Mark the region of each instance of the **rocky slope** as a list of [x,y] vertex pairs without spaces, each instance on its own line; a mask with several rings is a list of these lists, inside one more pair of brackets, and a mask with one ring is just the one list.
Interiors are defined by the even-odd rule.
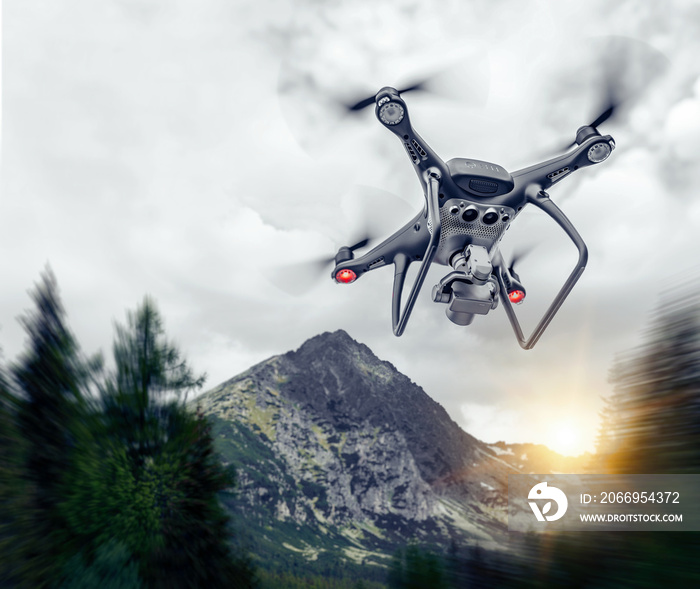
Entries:
[[282,559],[285,551],[313,560],[340,553],[348,560],[382,565],[397,547],[413,540],[426,544],[448,545],[452,540],[497,549],[506,539],[507,474],[521,472],[513,451],[504,445],[486,445],[463,431],[422,389],[341,330],[311,338],[297,350],[266,360],[200,397],[197,402],[214,421],[216,442],[225,459],[236,466],[239,486],[228,502],[258,547]]

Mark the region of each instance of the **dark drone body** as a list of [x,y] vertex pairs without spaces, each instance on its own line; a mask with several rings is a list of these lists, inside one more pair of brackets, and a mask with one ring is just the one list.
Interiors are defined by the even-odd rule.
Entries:
[[[596,127],[610,116],[611,110],[577,132],[575,148],[559,156],[510,174],[500,165],[472,159],[456,158],[444,162],[413,129],[406,104],[400,95],[413,87],[401,91],[385,86],[371,100],[367,99],[350,108],[354,110],[374,104],[377,119],[401,140],[421,183],[427,204],[415,217],[395,233],[360,257],[354,258],[354,250],[367,242],[338,250],[332,277],[338,283],[351,283],[369,271],[390,264],[394,264],[392,319],[394,335],[400,336],[403,332],[431,264],[435,262],[451,269],[432,290],[433,301],[445,305],[448,318],[458,325],[469,325],[477,314],[483,315],[495,308],[501,299],[520,345],[527,350],[534,346],[583,272],[587,259],[587,249],[581,237],[562,211],[549,198],[545,190],[581,168],[604,162],[615,147],[612,137],[600,135]],[[576,246],[579,254],[577,264],[530,336],[524,336],[512,305],[525,299],[526,291],[517,274],[505,262],[499,250],[499,244],[506,230],[528,204],[539,207],[560,225]],[[420,263],[419,271],[402,308],[405,277],[410,263]]]

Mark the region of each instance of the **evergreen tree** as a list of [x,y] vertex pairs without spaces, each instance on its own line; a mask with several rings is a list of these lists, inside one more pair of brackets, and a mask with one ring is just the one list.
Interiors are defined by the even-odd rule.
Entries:
[[[663,298],[641,345],[617,361],[610,375],[616,391],[606,404],[597,449],[599,454],[596,471],[613,474],[649,474],[700,473],[700,301],[696,284],[676,289]],[[648,532],[606,534],[591,532],[572,536],[560,534],[546,540],[546,550],[551,556],[545,560],[541,557],[545,541],[540,542],[540,560],[537,565],[540,586],[567,585],[606,587],[691,587],[700,585],[700,562],[697,557],[700,546],[700,535],[696,532],[671,533]]]
[[66,528],[57,505],[60,501],[60,488],[74,448],[75,432],[80,429],[85,407],[84,391],[91,368],[80,356],[77,344],[65,324],[65,312],[60,302],[55,278],[48,269],[31,295],[37,309],[26,314],[21,321],[29,337],[27,349],[11,370],[19,392],[17,415],[18,431],[23,440],[24,452],[23,476],[26,484],[27,497],[22,516],[24,521],[23,532],[13,549],[19,571],[25,585],[34,588],[48,587],[62,566],[66,556],[61,531]]
[[[174,345],[166,340],[161,318],[152,300],[146,298],[141,306],[129,315],[127,326],[117,326],[114,353],[116,371],[105,387],[102,395],[111,466],[109,475],[101,479],[99,486],[117,480],[121,482],[111,513],[122,513],[121,529],[116,537],[139,559],[143,579],[149,587],[247,587],[253,584],[253,573],[246,556],[234,557],[229,546],[228,518],[218,500],[218,493],[234,483],[232,472],[221,464],[215,453],[208,423],[202,413],[192,414],[184,405],[188,393],[202,387],[205,377],[195,375]],[[90,525],[83,517],[82,525]]]
[[97,549],[95,558],[92,563],[88,563],[82,554],[77,554],[67,563],[64,573],[64,580],[58,585],[58,589],[141,589],[143,585],[140,579],[137,566],[124,546],[113,540]]
[[116,372],[107,383],[103,396],[103,401],[111,431],[127,447],[130,457],[140,466],[146,458],[159,452],[167,435],[167,424],[172,415],[184,408],[188,393],[200,389],[205,381],[206,375],[195,376],[175,345],[166,340],[161,318],[154,302],[147,297],[136,311],[128,314],[126,326],[116,325],[116,337],[113,349]]
[[26,515],[30,509],[28,486],[24,477],[23,469],[25,449],[25,443],[19,432],[17,424],[17,399],[10,391],[7,379],[0,368],[0,575],[0,587],[15,586],[19,581],[19,566],[21,559],[18,543],[18,539],[26,537]]
[[404,549],[397,551],[394,555],[388,578],[388,584],[393,589],[420,589],[428,587],[435,589],[442,589],[448,587],[444,572],[444,568],[440,558],[431,552],[422,550],[415,544],[411,543]]
[[[128,319],[127,326],[117,326],[114,353],[116,370],[101,382],[99,358],[89,362],[82,358],[76,341],[67,328],[54,276],[47,270],[32,295],[36,308],[21,320],[29,336],[27,349],[11,370],[12,389],[0,373],[0,503],[0,586],[39,588],[120,587],[253,587],[255,575],[245,555],[234,556],[230,550],[228,520],[216,494],[234,484],[234,472],[221,464],[215,453],[209,426],[203,414],[191,412],[185,405],[187,393],[201,387],[205,376],[195,376],[174,345],[167,341],[155,303],[147,299]],[[100,394],[91,394],[94,386]]]
[[607,404],[608,421],[599,438],[599,446],[607,457],[609,470],[618,473],[700,473],[700,299],[694,284],[675,291],[663,299],[647,333],[643,345],[625,358],[617,362],[612,372],[611,380],[615,385],[615,394]]

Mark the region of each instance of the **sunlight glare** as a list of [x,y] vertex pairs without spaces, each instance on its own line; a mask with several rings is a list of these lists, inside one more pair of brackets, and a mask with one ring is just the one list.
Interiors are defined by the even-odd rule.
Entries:
[[577,428],[572,422],[564,422],[556,425],[551,432],[551,448],[555,451],[563,455],[574,455],[581,452],[580,443],[580,436]]

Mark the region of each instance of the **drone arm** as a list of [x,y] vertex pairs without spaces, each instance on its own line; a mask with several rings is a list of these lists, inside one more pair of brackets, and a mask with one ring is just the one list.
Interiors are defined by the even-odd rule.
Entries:
[[447,165],[432,149],[418,133],[413,128],[408,120],[403,133],[397,133],[395,129],[391,129],[399,138],[402,142],[406,151],[423,186],[424,190],[427,190],[426,176],[431,169],[435,169],[439,170],[444,182],[452,182]]
[[512,174],[517,184],[522,185],[538,184],[541,189],[546,190],[554,184],[578,169],[600,163],[606,159],[615,147],[615,143],[610,135],[602,136],[596,134],[588,137],[573,151],[518,171]]
[[432,224],[432,233],[416,278],[409,294],[408,299],[402,312],[401,307],[402,296],[406,273],[411,261],[409,257],[403,253],[396,256],[394,260],[395,272],[392,303],[392,318],[393,332],[397,337],[402,335],[430,266],[438,249],[441,227],[439,211],[438,196],[440,184],[440,176],[436,168],[426,171],[425,180],[427,188],[426,194],[428,203],[428,214]]
[[361,256],[337,264],[330,277],[335,277],[343,270],[351,270],[358,278],[367,272],[393,263],[398,256],[404,254],[410,259],[421,259],[430,239],[430,235],[425,221],[426,213],[424,209],[395,233]]
[[[538,185],[531,185],[526,192],[527,198],[529,202],[540,208],[557,222],[567,234],[577,247],[579,254],[578,260],[575,267],[529,338],[525,338],[509,298],[507,290],[500,267],[496,273],[505,309],[510,322],[521,347],[525,349],[531,349],[538,341],[580,277],[585,269],[588,255],[587,248],[583,240],[573,225],[560,209],[549,199],[547,194]],[[498,262],[503,262],[501,257]]]
[[427,195],[427,177],[430,170],[436,170],[440,173],[442,185],[453,183],[446,163],[436,154],[419,134],[413,129],[409,115],[407,105],[396,89],[389,87],[385,87],[378,92],[375,98],[376,102],[375,115],[382,125],[399,138],[405,149],[423,186],[424,191]]

